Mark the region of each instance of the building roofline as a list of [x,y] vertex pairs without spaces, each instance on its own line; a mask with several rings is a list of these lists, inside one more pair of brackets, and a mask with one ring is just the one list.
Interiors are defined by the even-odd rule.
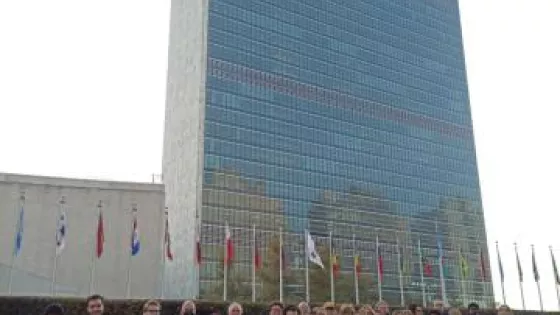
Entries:
[[73,178],[22,174],[8,173],[4,173],[0,172],[0,183],[19,184],[23,186],[28,185],[42,185],[77,188],[89,188],[98,189],[139,191],[164,192],[164,185],[160,183],[138,182],[133,182],[115,181],[91,179],[79,178]]

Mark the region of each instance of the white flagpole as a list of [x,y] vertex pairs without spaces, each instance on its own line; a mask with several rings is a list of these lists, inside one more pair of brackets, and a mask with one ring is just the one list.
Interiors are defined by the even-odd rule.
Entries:
[[354,277],[355,297],[355,304],[357,305],[361,304],[359,302],[359,282],[356,261],[357,254],[356,247],[356,243],[355,234],[353,234],[353,241],[354,269]]
[[[535,277],[536,282],[537,286],[539,300],[540,304],[540,308],[541,312],[544,311],[543,304],[541,288],[540,283],[540,277]],[[537,267],[536,265],[536,261],[534,249],[534,245],[532,243],[531,247],[532,251],[533,273]]]
[[382,288],[381,273],[381,269],[379,257],[380,257],[379,246],[379,241],[378,234],[376,234],[376,259],[377,263],[378,283],[378,289],[379,301],[381,301],[383,299],[382,294]]
[[90,284],[89,288],[90,294],[94,294],[94,281],[96,265],[96,261],[95,256],[96,258],[97,238],[97,227],[99,223],[99,214],[101,213],[102,209],[102,201],[100,200],[97,207],[98,207],[98,211],[97,216],[95,216],[96,227],[94,230],[94,246],[92,246],[92,261],[90,273]]
[[[14,246],[12,250],[11,264],[10,270],[8,288],[8,295],[10,296],[12,295],[13,275],[14,270],[16,261],[16,254],[15,243],[14,241],[13,246]],[[19,207],[16,211],[16,215],[18,218],[18,223],[15,230],[14,236],[16,237],[19,232],[19,224],[23,224],[23,222],[19,222],[20,211],[21,211],[25,204],[25,196],[23,192],[22,192],[20,196],[20,200]],[[14,240],[15,242],[15,237]]]
[[418,239],[418,252],[420,269],[421,283],[421,287],[423,303],[423,307],[426,307],[427,305],[426,298],[425,285],[424,276],[424,272],[423,257],[422,252],[420,239]]
[[[51,296],[55,296],[56,286],[56,275],[58,260],[59,253],[59,249],[56,239],[57,241],[59,230],[58,232],[59,226],[60,218],[64,210],[65,199],[63,195],[60,200],[59,203],[59,209],[58,214],[56,217],[56,223],[55,240],[54,244],[55,244],[54,258],[52,275],[51,280],[52,278],[51,287]],[[63,223],[66,224],[66,222]]]
[[329,256],[330,266],[330,293],[331,301],[334,302],[335,300],[335,294],[334,279],[333,260],[333,248],[332,231],[330,231],[329,234],[329,252],[330,258]]
[[[519,280],[519,284],[521,297],[523,310],[526,310],[525,298],[524,294],[523,283],[520,277]],[[519,258],[517,246],[517,243],[514,243],[514,247],[516,256],[516,262],[519,262]],[[519,264],[517,264],[518,270],[518,274],[521,272],[523,271],[519,270],[520,267]]]
[[255,303],[256,301],[256,263],[255,259],[256,255],[256,245],[257,247],[256,240],[256,227],[254,223],[253,225],[253,239],[252,260],[252,302]]
[[556,274],[557,266],[554,264],[556,263],[554,258],[552,246],[549,246],[549,248],[551,256],[551,260],[553,264],[554,280],[555,288],[557,297],[557,301],[559,310],[560,310],[560,294],[556,277],[557,276]]
[[[227,241],[228,243],[227,236],[227,232],[229,228],[227,221],[226,223],[226,227],[224,235],[224,262],[223,283],[223,301],[227,301],[227,290],[228,264],[228,260],[227,262],[228,256],[228,252],[227,248],[228,246]],[[231,234],[229,237],[231,238]]]
[[306,297],[306,302],[309,303],[310,301],[310,296],[309,277],[309,256],[310,256],[308,244],[309,233],[306,229],[304,233],[305,251],[305,269]]
[[283,254],[284,256],[283,245],[283,230],[284,229],[280,228],[279,249],[279,301],[283,303],[284,289],[284,278],[283,273],[284,259]]
[[396,241],[398,261],[399,279],[400,293],[401,307],[405,307],[404,288],[403,276],[402,269],[402,261],[400,245],[398,235],[397,236]]

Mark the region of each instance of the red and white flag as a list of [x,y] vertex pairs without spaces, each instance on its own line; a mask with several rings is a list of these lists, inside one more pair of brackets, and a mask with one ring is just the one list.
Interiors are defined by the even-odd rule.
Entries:
[[171,248],[171,241],[169,227],[168,213],[166,210],[165,214],[166,218],[165,219],[165,225],[164,244],[164,248],[165,252],[164,254],[167,260],[172,261],[173,259],[173,254]]
[[230,228],[229,230],[229,226],[226,222],[225,233],[225,247],[226,245],[225,252],[224,262],[228,265],[231,264],[234,258],[234,250],[233,241],[231,235]]
[[104,228],[102,211],[100,210],[99,212],[97,228],[96,239],[96,255],[98,259],[102,256],[104,248],[104,240],[105,242],[104,235]]

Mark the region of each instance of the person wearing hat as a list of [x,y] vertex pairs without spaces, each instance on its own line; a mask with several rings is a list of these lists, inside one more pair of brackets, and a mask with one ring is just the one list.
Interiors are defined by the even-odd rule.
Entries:
[[64,308],[59,304],[51,304],[46,307],[43,313],[43,315],[64,315],[65,313]]

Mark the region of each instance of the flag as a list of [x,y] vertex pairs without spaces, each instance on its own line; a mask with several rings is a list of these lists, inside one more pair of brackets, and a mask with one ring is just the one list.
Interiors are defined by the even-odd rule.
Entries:
[[517,247],[515,247],[516,257],[517,266],[518,270],[519,282],[523,282],[523,273],[519,257],[517,250]]
[[312,237],[308,231],[307,230],[305,231],[306,237],[306,241],[307,245],[306,252],[307,259],[317,265],[324,269],[324,265],[323,264],[320,256],[317,251],[315,247],[315,243]]
[[17,222],[14,249],[14,256],[18,256],[21,250],[23,242],[24,224],[24,208],[22,205],[19,212],[19,217]]
[[101,209],[99,212],[97,228],[96,239],[96,255],[98,259],[102,256],[104,248],[104,240],[105,242],[104,236],[104,232],[103,217]]
[[57,223],[56,234],[56,252],[58,256],[61,253],[65,246],[65,240],[67,232],[67,222],[66,215],[64,211],[62,211],[59,216]]
[[554,255],[551,247],[550,249],[551,259],[556,285],[560,285],[560,276],[558,272],[557,266]]
[[532,265],[534,278],[535,282],[539,282],[540,281],[540,277],[536,261],[535,253],[533,244],[532,247]]
[[173,259],[173,254],[171,248],[171,240],[169,226],[168,213],[166,210],[165,215],[165,222],[164,243],[164,255],[167,260],[172,261]]
[[230,229],[228,224],[226,222],[225,233],[225,244],[226,248],[225,249],[225,253],[224,262],[228,265],[229,265],[233,262],[234,256],[234,249],[233,242]]
[[333,270],[333,274],[335,278],[339,278],[338,277],[340,273],[340,266],[339,259],[338,255],[334,254],[332,254],[331,257],[331,265]]
[[504,281],[504,273],[503,266],[499,249],[498,243],[496,241],[496,248],[498,261],[498,265],[499,269],[500,277],[502,284]]
[[383,282],[383,277],[384,271],[383,264],[383,260],[378,240],[378,236],[376,239],[377,263],[378,273],[379,281],[382,282]]
[[255,268],[256,269],[260,269],[262,265],[262,259],[261,259],[258,247],[256,240],[256,236],[255,235],[254,244],[254,254],[253,261]]
[[139,253],[140,249],[140,244],[138,228],[136,213],[136,211],[134,208],[133,213],[132,231],[131,238],[131,256],[135,256]]
[[422,256],[422,261],[423,267],[422,265],[423,270],[423,274],[427,276],[432,277],[433,275],[432,267],[430,262],[426,257]]
[[463,280],[467,279],[468,275],[468,269],[469,269],[467,260],[463,254],[462,250],[459,251],[460,266],[461,276]]
[[282,258],[282,264],[281,268],[284,270],[286,270],[288,266],[288,262],[284,248],[284,247],[283,243],[280,248],[280,254]]
[[485,281],[487,280],[486,265],[485,259],[484,252],[482,247],[480,247],[479,259],[481,278],[481,280]]
[[362,269],[361,263],[360,260],[360,256],[356,254],[354,257],[354,265],[356,276],[359,277],[361,273]]
[[197,230],[195,251],[196,263],[199,265],[201,265],[202,261],[202,254],[200,237],[199,233]]

